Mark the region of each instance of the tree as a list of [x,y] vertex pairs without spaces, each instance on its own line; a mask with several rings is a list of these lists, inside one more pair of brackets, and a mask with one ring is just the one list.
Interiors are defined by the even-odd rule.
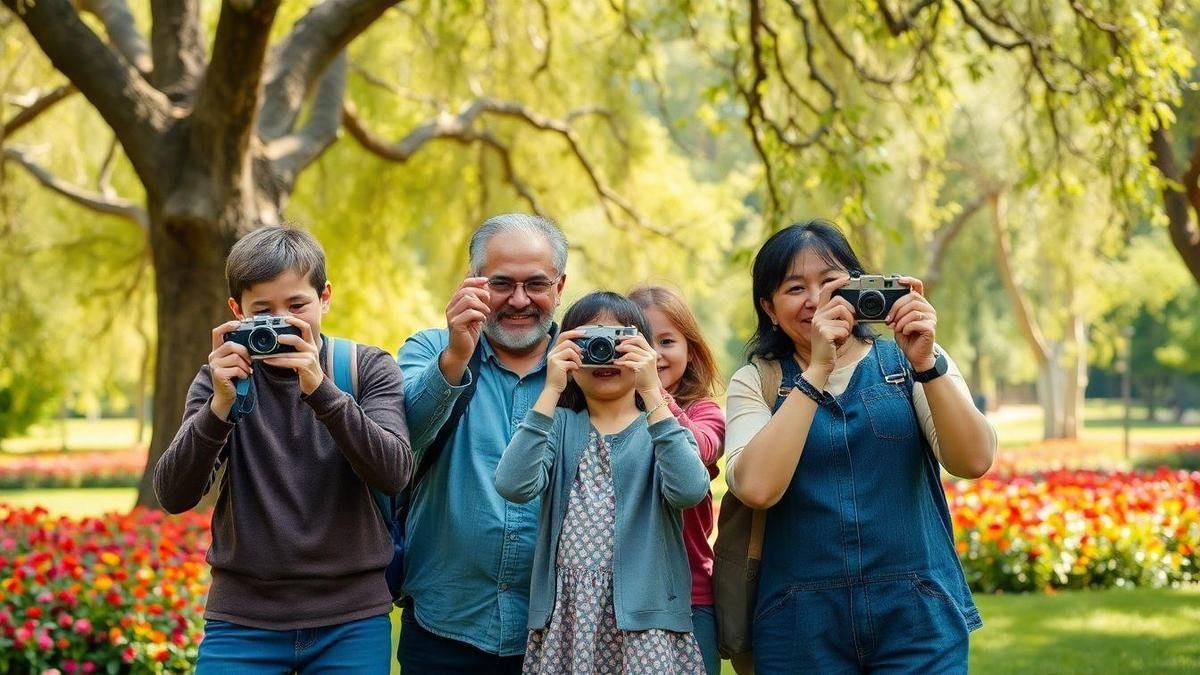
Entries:
[[[26,169],[39,183],[82,206],[119,217],[142,228],[152,257],[156,310],[157,361],[154,372],[153,430],[148,468],[139,491],[138,504],[157,504],[149,483],[154,463],[175,434],[189,380],[210,349],[207,333],[224,318],[223,259],[234,242],[253,228],[277,222],[301,175],[333,144],[343,123],[364,147],[401,162],[438,140],[487,149],[497,157],[508,185],[535,211],[542,211],[538,196],[525,185],[513,164],[506,131],[496,131],[493,120],[559,136],[572,148],[572,156],[589,178],[608,221],[624,227],[654,229],[605,178],[575,129],[578,116],[604,112],[592,109],[555,119],[518,102],[478,93],[475,98],[417,123],[396,144],[381,139],[362,123],[352,105],[344,103],[348,68],[346,47],[400,0],[328,0],[315,4],[272,46],[269,41],[280,10],[280,0],[227,0],[221,4],[210,49],[198,0],[152,0],[148,42],[123,0],[4,0],[68,83],[37,98],[4,123],[4,160]],[[146,195],[143,204],[104,191],[92,192],[54,175],[7,139],[76,92],[84,97],[112,131]],[[108,36],[107,43],[84,21],[83,13],[95,18]]]

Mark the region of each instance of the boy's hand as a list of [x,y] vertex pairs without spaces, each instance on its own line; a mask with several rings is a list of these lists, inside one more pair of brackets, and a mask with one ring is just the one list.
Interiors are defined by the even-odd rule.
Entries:
[[240,321],[235,320],[221,324],[212,330],[212,350],[208,357],[213,390],[213,396],[210,402],[210,409],[221,419],[226,421],[236,397],[236,380],[251,376],[252,370],[250,355],[245,346],[232,342],[226,342],[223,336],[239,327]]
[[264,363],[273,366],[291,369],[297,373],[301,392],[305,395],[310,395],[320,386],[326,375],[321,367],[319,353],[310,325],[297,317],[289,316],[285,321],[302,331],[300,336],[283,334],[278,337],[279,343],[291,346],[298,350],[294,353],[276,356],[263,359]]

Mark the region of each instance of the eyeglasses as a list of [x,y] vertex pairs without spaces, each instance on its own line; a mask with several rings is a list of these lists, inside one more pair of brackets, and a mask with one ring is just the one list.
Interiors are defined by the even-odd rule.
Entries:
[[489,277],[486,283],[490,291],[503,296],[514,293],[517,287],[523,287],[528,296],[544,296],[552,290],[562,275],[553,279],[537,278],[521,281],[516,281],[510,278],[501,276]]

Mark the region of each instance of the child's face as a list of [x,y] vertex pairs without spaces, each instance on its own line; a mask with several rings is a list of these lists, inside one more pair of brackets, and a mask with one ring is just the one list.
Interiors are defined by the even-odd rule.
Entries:
[[[591,400],[606,401],[618,400],[633,393],[635,382],[635,373],[628,368],[617,366],[604,366],[602,367],[587,367],[573,371],[571,375],[579,386],[586,398]],[[625,326],[607,312],[603,312],[586,321],[585,324],[610,326]]]
[[320,333],[322,315],[328,311],[331,294],[331,287],[328,281],[319,295],[306,276],[291,270],[287,270],[273,279],[255,284],[245,289],[239,302],[233,298],[229,299],[230,308],[239,319],[261,314],[268,314],[276,316],[292,316],[309,323],[315,338]]
[[651,326],[653,337],[651,344],[659,356],[657,361],[659,378],[664,388],[669,392],[673,392],[687,368],[689,360],[688,344],[680,330],[670,321],[665,313],[656,308],[647,308],[644,312]]

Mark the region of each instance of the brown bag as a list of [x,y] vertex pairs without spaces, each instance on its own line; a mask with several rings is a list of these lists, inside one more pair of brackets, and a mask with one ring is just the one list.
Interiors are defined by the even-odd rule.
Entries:
[[[742,663],[748,662],[751,651],[752,621],[757,598],[758,580],[766,515],[766,511],[749,508],[728,491],[721,502],[718,518],[718,535],[714,544],[714,565],[713,582],[718,648],[721,656]],[[752,361],[758,370],[764,399],[773,409],[777,397],[781,394],[782,372],[778,362],[756,359]],[[738,668],[739,673],[752,672]]]

